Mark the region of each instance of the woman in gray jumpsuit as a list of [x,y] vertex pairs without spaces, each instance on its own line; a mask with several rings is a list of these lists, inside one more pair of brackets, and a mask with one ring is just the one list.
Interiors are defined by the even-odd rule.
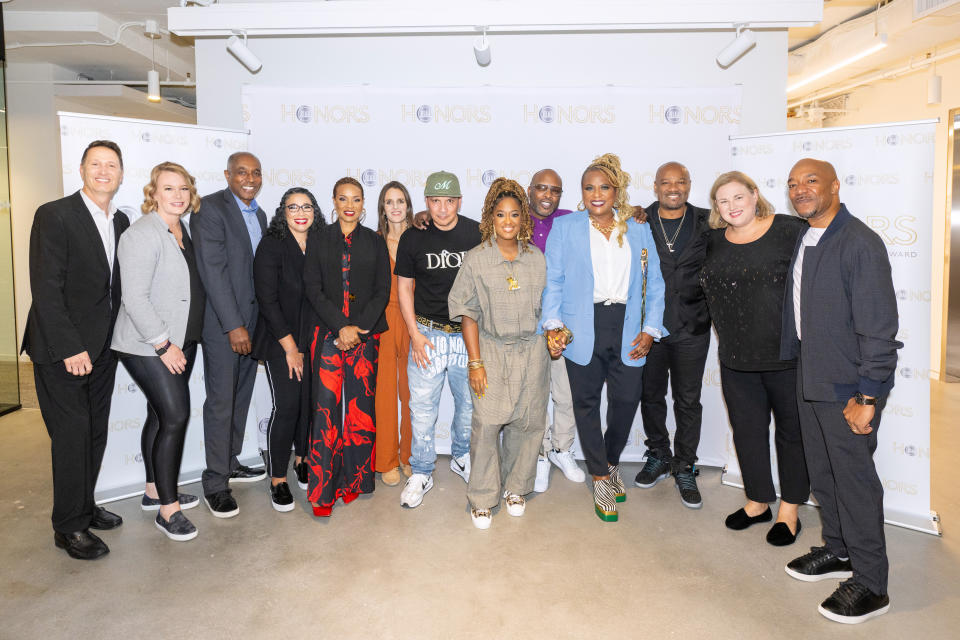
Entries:
[[[472,521],[477,528],[486,529],[492,522],[492,510],[504,496],[509,515],[522,516],[525,509],[524,495],[533,490],[538,455],[543,433],[549,388],[549,357],[545,339],[538,331],[542,294],[546,277],[544,255],[529,242],[532,227],[526,194],[517,182],[499,177],[491,186],[484,203],[480,227],[482,243],[467,253],[448,298],[450,319],[462,322],[464,340],[467,348],[470,384],[474,393],[471,444],[471,472],[467,492]],[[504,433],[500,452],[500,430]]]

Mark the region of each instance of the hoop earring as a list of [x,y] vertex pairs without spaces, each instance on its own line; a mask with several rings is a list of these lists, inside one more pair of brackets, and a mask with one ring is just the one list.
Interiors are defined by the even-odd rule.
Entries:
[[577,208],[577,210],[582,211],[583,211],[586,209],[582,200],[578,203]]

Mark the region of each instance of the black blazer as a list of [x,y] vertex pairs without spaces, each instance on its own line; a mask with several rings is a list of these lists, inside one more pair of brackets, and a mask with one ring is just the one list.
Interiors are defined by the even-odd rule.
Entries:
[[388,329],[384,311],[389,299],[391,280],[389,256],[384,239],[377,233],[359,224],[353,232],[349,285],[350,297],[350,315],[346,318],[342,312],[343,292],[342,272],[343,236],[339,224],[333,223],[309,237],[304,270],[304,283],[307,299],[319,317],[320,339],[330,330],[335,333],[348,324],[370,332],[361,336],[365,338]]
[[[200,209],[192,215],[189,223],[191,238],[194,244],[198,270],[207,295],[203,332],[205,339],[223,339],[223,334],[240,327],[252,328],[258,317],[258,312],[253,283],[253,264],[254,253],[244,219],[233,194],[228,188],[203,197]],[[266,231],[266,216],[262,209],[258,209],[257,218],[264,236]]]
[[[31,231],[29,261],[32,303],[29,313],[21,351],[28,353],[34,363],[51,364],[86,351],[93,362],[109,347],[112,331],[119,311],[121,294],[119,262],[114,260],[112,275],[98,230],[78,190],[70,196],[44,204],[36,211]],[[129,226],[129,220],[123,212],[117,210],[113,219],[115,243]]]
[[[293,235],[288,232],[283,239],[266,234],[258,246],[253,265],[254,285],[259,308],[259,317],[252,340],[253,346],[251,355],[258,360],[284,356],[284,352],[278,340],[287,335],[292,335],[301,353],[308,353],[309,345],[318,318],[304,296],[303,277],[305,257]],[[309,232],[308,239],[317,234],[318,230]]]
[[660,266],[665,285],[665,307],[663,323],[666,329],[672,334],[682,330],[694,335],[700,335],[710,330],[710,318],[704,293],[700,283],[700,273],[706,254],[709,210],[687,204],[689,214],[693,214],[694,231],[691,239],[680,253],[670,253],[656,220],[660,203],[654,202],[646,209],[660,260]]

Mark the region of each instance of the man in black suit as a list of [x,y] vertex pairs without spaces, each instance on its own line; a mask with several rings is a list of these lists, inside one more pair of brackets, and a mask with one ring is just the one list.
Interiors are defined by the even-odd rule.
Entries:
[[253,259],[257,246],[266,230],[266,215],[254,199],[262,186],[261,164],[254,154],[239,152],[230,155],[224,174],[229,187],[204,197],[199,211],[192,216],[190,225],[196,252],[198,270],[206,290],[207,298],[202,339],[206,396],[203,411],[206,464],[202,477],[205,501],[214,516],[224,518],[239,514],[239,508],[229,489],[229,481],[249,482],[264,479],[267,472],[240,465],[238,457],[242,449],[246,422],[258,363],[250,355],[258,313],[253,277]]
[[[644,366],[641,396],[641,411],[647,446],[646,463],[634,482],[640,488],[649,488],[672,473],[683,504],[690,508],[700,508],[703,502],[696,483],[695,461],[701,432],[702,408],[700,400],[703,374],[710,341],[710,319],[699,278],[705,255],[709,211],[689,204],[690,176],[686,167],[676,162],[668,162],[657,169],[653,189],[658,199],[646,209],[657,249],[665,285],[664,325],[670,334],[652,346]],[[667,410],[666,400],[668,377],[673,396],[676,427],[672,453],[666,424]]]
[[32,299],[22,349],[32,358],[39,406],[51,440],[54,493],[52,518],[55,544],[76,559],[95,559],[110,552],[105,543],[88,529],[112,529],[122,525],[122,518],[95,505],[94,491],[107,440],[109,413],[117,360],[109,345],[120,304],[121,293],[119,268],[115,258],[118,238],[129,227],[129,220],[111,201],[122,183],[123,171],[121,151],[113,141],[92,141],[82,155],[80,170],[84,188],[69,196],[43,205],[36,211],[31,233],[29,258]]

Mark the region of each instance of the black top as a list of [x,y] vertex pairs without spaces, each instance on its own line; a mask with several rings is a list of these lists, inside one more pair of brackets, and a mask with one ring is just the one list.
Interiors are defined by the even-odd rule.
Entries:
[[198,271],[193,243],[182,221],[180,223],[183,246],[181,250],[188,266],[190,282],[190,303],[183,347],[199,342],[201,337],[206,300],[205,292]]
[[[253,265],[254,285],[259,308],[259,317],[253,334],[251,356],[259,360],[281,357],[285,354],[279,342],[280,338],[291,335],[301,353],[308,354],[309,344],[317,319],[304,295],[303,279],[305,256],[294,236],[289,232],[281,239],[269,234],[265,235],[258,246]],[[318,232],[310,230],[306,247],[310,250],[310,239]]]
[[[700,281],[700,272],[706,253],[709,211],[687,204],[686,216],[672,254],[667,246],[660,228],[659,203],[654,201],[646,210],[660,261],[660,265],[665,287],[663,324],[672,336],[683,331],[693,335],[700,335],[710,330],[710,317]],[[678,228],[679,220],[663,220],[665,230],[671,239]]]
[[450,323],[447,299],[466,252],[479,244],[481,239],[478,222],[460,215],[454,228],[444,231],[430,225],[424,231],[411,227],[404,232],[399,241],[394,272],[397,276],[415,279],[414,302],[415,313],[442,324]]
[[344,255],[344,237],[340,225],[334,223],[309,236],[304,269],[304,289],[306,297],[318,317],[316,325],[322,337],[328,332],[336,333],[345,326],[354,325],[370,333],[360,335],[363,340],[388,329],[384,311],[388,302],[391,284],[389,256],[384,238],[371,229],[359,225],[351,232],[349,282],[349,314],[343,314],[344,290],[343,259]]
[[731,369],[746,371],[767,371],[795,368],[795,360],[780,360],[781,321],[785,287],[794,249],[798,239],[809,226],[802,219],[787,215],[776,215],[769,229],[759,238],[747,244],[733,244],[726,239],[724,228],[709,231],[706,256],[701,273],[701,281],[711,316],[719,338],[718,353],[720,362]]

